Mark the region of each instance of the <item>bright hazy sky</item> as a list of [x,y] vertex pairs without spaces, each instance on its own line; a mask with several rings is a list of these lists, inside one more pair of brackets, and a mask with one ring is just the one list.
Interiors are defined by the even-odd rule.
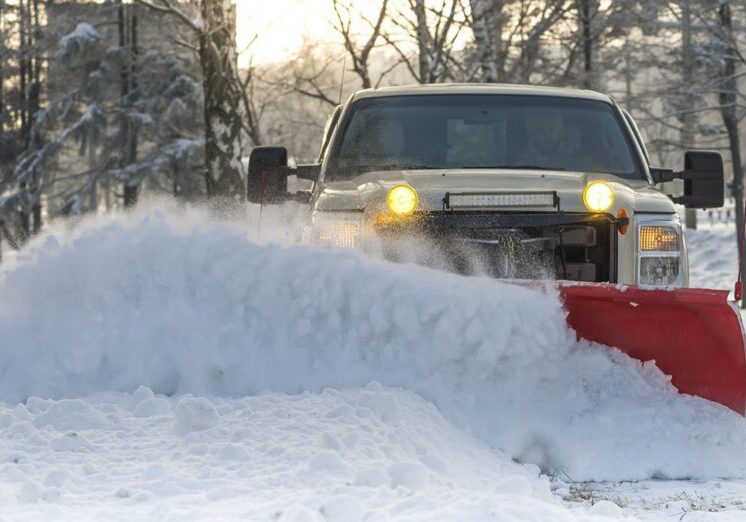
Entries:
[[[237,8],[237,41],[239,52],[243,51],[253,35],[259,33],[260,37],[255,44],[253,51],[255,62],[272,62],[287,59],[299,46],[304,35],[321,40],[332,40],[336,36],[329,23],[332,13],[330,0],[236,0]],[[364,4],[371,0],[359,0]]]

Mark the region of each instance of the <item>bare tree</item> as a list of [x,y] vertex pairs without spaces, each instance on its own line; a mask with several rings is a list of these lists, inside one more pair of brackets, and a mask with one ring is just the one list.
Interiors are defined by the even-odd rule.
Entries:
[[[4,137],[6,116],[5,99],[5,62],[7,57],[5,31],[5,11],[6,9],[5,0],[0,0],[0,142],[1,144]],[[0,184],[2,181],[2,177],[0,177]]]
[[584,88],[591,89],[598,89],[598,73],[596,64],[597,60],[596,56],[597,52],[595,41],[593,22],[598,10],[598,0],[577,0],[577,6],[579,25],[580,39],[582,43],[583,55],[583,66],[582,83]]
[[[268,104],[268,100],[257,101],[256,84],[257,86],[257,70],[253,62],[253,55],[248,59],[248,65],[243,72],[243,75],[239,74],[236,78],[237,87],[240,93],[243,112],[242,125],[252,147],[262,145],[263,140],[260,120],[266,109]],[[258,35],[255,35],[245,49],[244,53],[249,52],[251,48],[258,39]]]
[[471,14],[471,25],[475,40],[477,59],[482,75],[483,81],[493,83],[500,81],[501,64],[502,60],[499,54],[502,40],[502,6],[493,0],[470,0]]
[[[559,44],[567,39],[570,29],[566,26],[570,20],[569,13],[574,4],[568,0],[470,0],[471,15],[469,21],[475,40],[477,60],[484,82],[513,82],[532,83],[537,80],[543,83],[556,81],[564,71],[562,64],[568,63],[572,65],[576,46],[569,47],[571,52],[561,56],[556,56]],[[551,42],[555,56],[550,56],[544,47],[547,42]],[[533,77],[538,72],[541,78]]]
[[272,79],[268,79],[268,83],[280,88],[284,94],[295,93],[333,107],[339,104],[340,85],[342,81],[334,69],[345,67],[347,63],[346,56],[340,58],[338,54],[316,43],[305,39],[303,44],[291,61],[278,69]]
[[[732,194],[735,198],[737,234],[739,239],[744,237],[744,197],[743,168],[739,127],[738,104],[737,65],[740,58],[734,33],[731,5],[729,1],[721,1],[718,10],[718,31],[721,41],[721,49],[719,73],[719,94],[720,112],[727,134],[733,172]],[[739,251],[739,259],[742,281],[746,281],[746,257]],[[746,307],[746,300],[741,305]]]
[[[684,106],[688,108],[696,107],[697,97],[693,92],[693,88],[696,84],[695,77],[696,58],[693,43],[692,0],[680,0],[681,16],[681,75],[683,87]],[[682,150],[693,148],[695,144],[695,135],[697,124],[697,112],[690,110],[684,110],[679,119],[681,126],[680,138]],[[685,215],[685,223],[687,228],[696,229],[696,209],[687,209]]]
[[[376,11],[376,18],[370,19],[355,9],[353,0],[331,0],[333,18],[331,25],[339,36],[344,47],[344,54],[330,53],[316,42],[305,41],[294,60],[282,69],[282,74],[277,74],[269,83],[283,89],[284,94],[293,93],[316,100],[329,107],[338,105],[347,80],[345,73],[349,70],[354,73],[357,87],[370,88],[380,85],[383,80],[398,64],[396,63],[375,77],[371,69],[371,57],[373,52],[379,45],[379,41],[384,39],[384,27],[389,7],[389,0],[382,0]],[[337,68],[345,69],[340,79],[334,72]],[[357,27],[362,24],[367,30],[361,30]]]
[[331,0],[335,16],[334,27],[342,38],[352,69],[360,79],[362,88],[371,88],[373,85],[370,68],[370,56],[382,34],[382,29],[387,12],[389,0],[382,0],[376,19],[373,21],[361,16],[364,22],[370,26],[370,33],[361,45],[354,30],[353,23],[353,10],[351,1]]
[[[131,103],[130,94],[136,87],[136,77],[135,64],[138,51],[137,44],[137,17],[133,9],[129,9],[122,1],[118,0],[117,21],[119,44],[123,57],[120,74],[120,104],[121,108],[120,125],[121,141],[120,168],[125,168],[137,161],[137,129],[131,119],[123,116],[128,112],[124,109]],[[138,193],[138,186],[125,183],[123,189],[124,206],[129,207],[136,205]]]
[[341,57],[339,46],[306,38],[291,59],[282,64],[257,64],[254,98],[261,121],[262,138],[266,144],[276,143],[286,145],[296,160],[313,161],[318,151],[318,140],[328,116],[340,102],[346,91],[360,87],[359,77],[344,72],[346,51]]
[[[443,82],[455,78],[454,68],[463,76],[467,76],[454,55],[458,38],[465,23],[465,13],[461,0],[441,0],[437,7],[430,7],[426,0],[408,0],[409,13],[400,9],[389,15],[389,19],[394,30],[401,34],[384,32],[383,36],[387,44],[392,47],[413,78],[419,83],[423,84]],[[414,54],[409,50],[410,46],[415,49]]]

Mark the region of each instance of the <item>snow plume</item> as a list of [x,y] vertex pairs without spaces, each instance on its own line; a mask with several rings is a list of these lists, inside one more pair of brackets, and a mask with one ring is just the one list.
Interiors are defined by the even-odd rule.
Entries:
[[161,394],[191,393],[204,396],[245,397],[267,392],[297,393],[360,388],[374,380],[389,388],[406,388],[434,404],[447,419],[519,461],[531,462],[575,480],[610,480],[679,477],[746,476],[746,422],[733,412],[699,399],[677,395],[654,366],[643,366],[614,351],[576,341],[566,327],[562,307],[555,296],[482,278],[466,278],[410,265],[397,265],[366,259],[354,253],[323,251],[307,246],[267,242],[268,235],[287,237],[281,226],[272,227],[268,216],[262,244],[252,241],[256,222],[214,222],[204,212],[154,210],[82,223],[71,232],[60,228],[34,241],[22,255],[0,272],[0,399],[12,403],[34,396],[61,399],[108,391],[131,392],[142,384]]

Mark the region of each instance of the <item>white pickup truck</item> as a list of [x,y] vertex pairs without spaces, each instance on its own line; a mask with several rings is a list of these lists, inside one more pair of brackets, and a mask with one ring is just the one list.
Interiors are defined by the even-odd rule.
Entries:
[[[675,202],[690,208],[713,208],[723,205],[723,163],[719,154],[707,151],[687,151],[682,172],[653,168],[635,123],[610,97],[594,92],[568,89],[478,84],[414,86],[359,91],[332,113],[325,130],[317,163],[288,168],[288,151],[281,147],[254,148],[249,161],[248,199],[258,203],[278,203],[290,198],[306,201],[312,208],[310,229],[313,239],[329,245],[380,252],[386,259],[418,262],[466,274],[480,273],[503,278],[539,278],[663,286],[688,286],[688,264],[686,248]],[[312,181],[312,188],[304,194],[287,194],[288,175]],[[684,195],[674,198],[663,193],[656,184],[683,178]]]

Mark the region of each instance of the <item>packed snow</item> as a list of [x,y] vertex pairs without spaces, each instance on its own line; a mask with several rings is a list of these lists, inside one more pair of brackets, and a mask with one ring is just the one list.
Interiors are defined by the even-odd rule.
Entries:
[[3,440],[0,479],[0,505],[12,507],[13,519],[67,518],[74,512],[76,519],[235,519],[297,521],[428,520],[593,520],[596,512],[618,517],[622,510],[599,507],[568,511],[551,491],[548,478],[540,478],[538,468],[519,465],[447,423],[434,407],[412,392],[389,390],[374,384],[362,389],[286,395],[268,393],[237,399],[156,396],[149,388],[139,388],[132,394],[105,393],[81,399],[50,401],[36,399],[0,411]]
[[[597,520],[693,513],[717,505],[711,492],[724,487],[736,498],[746,492],[746,421],[724,407],[678,394],[654,366],[633,361],[617,351],[574,340],[556,295],[480,278],[467,278],[408,265],[393,265],[352,254],[292,244],[293,228],[266,215],[261,240],[255,220],[215,221],[204,211],[155,208],[124,216],[98,218],[70,228],[61,223],[0,268],[0,504],[0,518],[129,519],[209,518],[298,521],[353,520]],[[696,479],[709,496],[692,509],[694,494],[638,493],[664,483],[672,492],[684,482],[670,479]],[[716,241],[703,230],[687,238],[692,250],[728,242],[727,231]],[[633,501],[620,501],[614,481],[640,481]],[[734,500],[718,509],[735,521],[743,514]],[[708,255],[691,259],[694,268],[715,262],[720,249]]]

